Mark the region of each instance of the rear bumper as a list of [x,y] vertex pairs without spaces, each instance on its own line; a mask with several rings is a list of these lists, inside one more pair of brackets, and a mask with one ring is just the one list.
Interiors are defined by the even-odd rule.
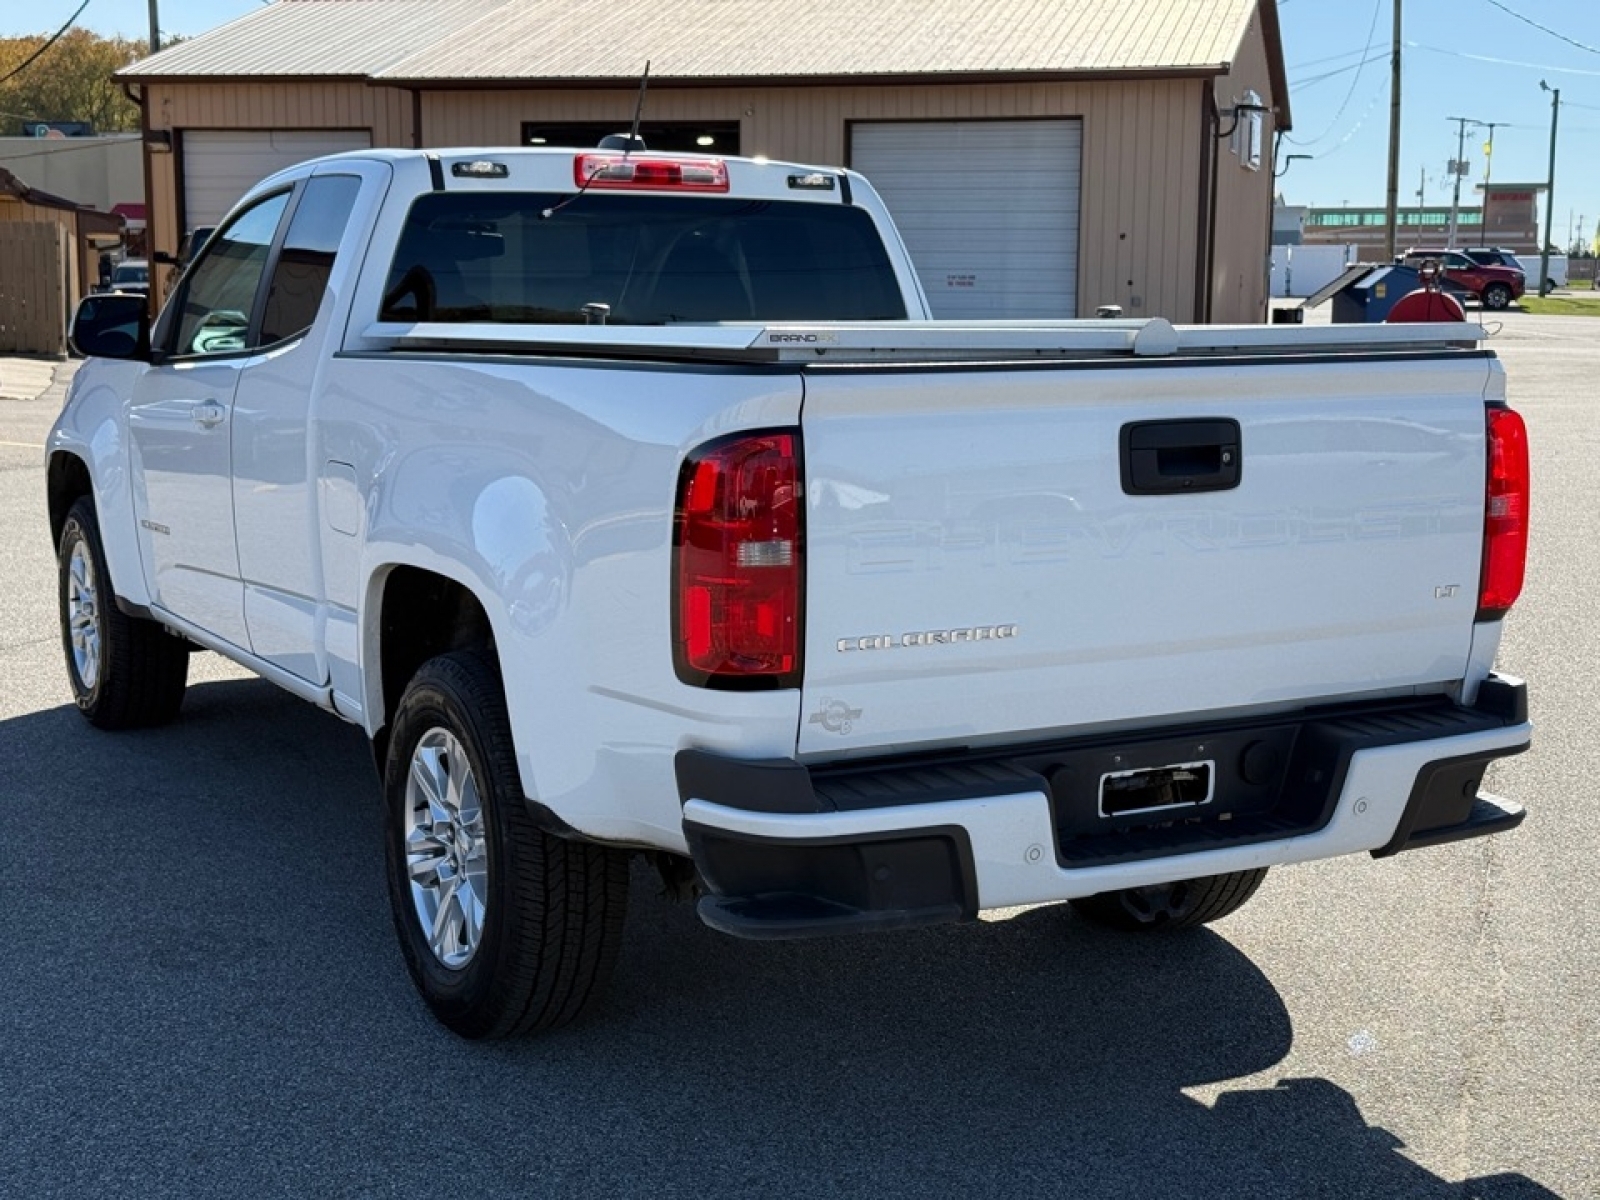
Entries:
[[[1505,831],[1522,821],[1522,807],[1480,790],[1489,762],[1524,751],[1531,741],[1524,683],[1497,675],[1486,681],[1470,710],[1436,700],[1336,709],[1254,724],[1220,724],[1137,737],[1054,743],[981,754],[952,754],[814,768],[791,760],[751,762],[689,749],[677,757],[686,839],[709,893],[701,902],[702,919],[725,932],[748,937],[797,937],[971,919],[981,910],[1065,900],[1108,891],[1367,851],[1377,856]],[[1215,783],[1206,803],[1104,817],[1095,806],[1110,764],[1138,769],[1191,760],[1206,755]]]

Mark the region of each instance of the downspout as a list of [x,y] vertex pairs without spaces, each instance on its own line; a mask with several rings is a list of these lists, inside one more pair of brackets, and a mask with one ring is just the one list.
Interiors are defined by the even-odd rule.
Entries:
[[125,98],[139,106],[140,121],[141,161],[143,165],[143,185],[146,232],[146,255],[149,272],[147,295],[152,322],[159,311],[159,298],[163,295],[167,268],[159,264],[156,256],[155,235],[156,225],[154,201],[152,152],[150,142],[151,128],[148,101],[148,88],[138,87],[136,96],[133,84],[123,83],[122,88]]

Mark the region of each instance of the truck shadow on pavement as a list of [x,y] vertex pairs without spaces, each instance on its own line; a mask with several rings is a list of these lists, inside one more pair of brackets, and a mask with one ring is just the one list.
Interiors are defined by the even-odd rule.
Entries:
[[1555,1195],[1521,1174],[1449,1182],[1408,1160],[1398,1137],[1365,1121],[1352,1094],[1319,1077],[1223,1091],[1210,1107],[1185,1091],[1271,1070],[1292,1048],[1290,1014],[1269,980],[1217,932],[1144,939],[1106,935],[1059,908],[1032,910],[1007,921],[833,941],[745,944],[701,927],[690,907],[663,900],[654,872],[636,868],[627,940],[609,1003],[588,1024],[536,1041],[471,1045],[438,1028],[411,991],[395,947],[385,894],[377,784],[361,733],[259,681],[197,684],[177,725],[141,734],[98,735],[67,706],[0,723],[0,755],[8,769],[0,911],[27,915],[0,944],[2,977],[18,982],[1,1014],[0,1121],[8,1131],[8,1178],[26,1194],[121,1195],[432,1195],[439,1180],[458,1196],[724,1196],[1374,1197],[1492,1200]]

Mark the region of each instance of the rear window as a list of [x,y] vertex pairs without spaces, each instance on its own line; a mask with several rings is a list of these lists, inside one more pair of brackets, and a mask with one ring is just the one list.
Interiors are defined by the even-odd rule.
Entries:
[[592,320],[631,325],[747,320],[893,320],[907,316],[900,289],[876,228],[867,213],[851,206],[697,196],[432,193],[418,199],[411,208],[387,282],[380,319],[394,321],[533,323],[583,323]]

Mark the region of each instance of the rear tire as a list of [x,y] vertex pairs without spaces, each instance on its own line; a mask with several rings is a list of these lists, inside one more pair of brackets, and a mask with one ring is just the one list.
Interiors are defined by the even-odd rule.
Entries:
[[107,731],[157,726],[170,722],[178,713],[186,690],[189,644],[153,621],[127,615],[117,607],[92,501],[82,496],[70,507],[58,547],[60,620],[68,674],[77,707],[92,724]]
[[1512,292],[1508,285],[1501,283],[1494,283],[1487,286],[1484,290],[1482,299],[1485,307],[1492,310],[1503,310],[1509,307],[1512,299]]
[[1116,930],[1130,932],[1148,932],[1189,928],[1218,920],[1233,913],[1253,896],[1266,876],[1267,868],[1250,870],[1103,893],[1070,901],[1076,911],[1092,922]]
[[385,769],[386,845],[392,911],[405,962],[417,988],[439,1021],[464,1038],[497,1038],[560,1028],[591,1010],[607,988],[620,944],[629,888],[628,854],[597,845],[558,838],[537,827],[528,810],[518,772],[501,681],[494,665],[480,653],[462,652],[436,657],[422,666],[407,688],[395,714]]

